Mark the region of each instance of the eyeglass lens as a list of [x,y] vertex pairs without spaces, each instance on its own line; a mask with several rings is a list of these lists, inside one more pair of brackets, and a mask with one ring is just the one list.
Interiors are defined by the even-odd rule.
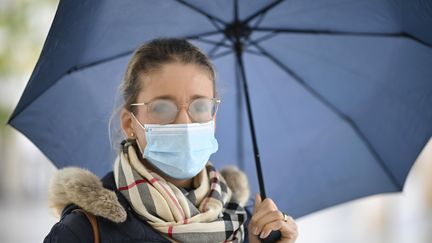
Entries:
[[[150,103],[148,109],[149,116],[157,123],[167,124],[173,122],[175,119],[179,110],[175,102],[171,100],[165,99],[158,99],[160,100],[155,100]],[[195,122],[207,122],[213,119],[217,106],[217,104],[214,100],[205,98],[199,98],[194,100],[190,103],[188,108],[188,112],[191,118]]]

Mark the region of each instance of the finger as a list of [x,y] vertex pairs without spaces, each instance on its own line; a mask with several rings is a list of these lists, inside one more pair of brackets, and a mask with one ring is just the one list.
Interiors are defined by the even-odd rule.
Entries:
[[[258,235],[261,231],[263,225],[273,220],[281,219],[283,216],[282,214],[278,215],[278,211],[276,206],[273,201],[269,198],[267,198],[259,204],[256,208],[255,212],[250,219],[249,228],[254,235]],[[262,217],[266,216],[266,218],[263,222]],[[270,215],[272,216],[268,217],[265,215]]]
[[288,242],[284,240],[289,240],[288,243],[295,242],[298,236],[298,227],[294,220],[290,220],[290,218],[287,222],[283,222],[282,225],[283,226],[279,229],[281,233],[281,240],[283,240],[283,242]]
[[277,207],[271,198],[266,198],[266,199],[256,206],[256,208],[252,216],[251,221],[252,222],[256,223],[260,218],[269,213],[273,211],[277,211]]
[[258,235],[259,232],[263,233],[262,232],[265,226],[266,225],[274,221],[282,221],[283,219],[283,213],[279,211],[272,211],[265,214],[261,217],[253,224],[255,231]]
[[280,220],[274,220],[276,221],[272,221],[264,225],[264,226],[261,232],[259,237],[263,239],[267,237],[272,231],[276,231],[282,228],[284,222]]
[[255,200],[253,212],[254,213],[256,212],[258,207],[261,203],[262,201],[261,197],[259,193],[257,193],[255,197]]
[[[287,218],[286,222],[290,224],[294,223],[295,225],[295,221],[293,217],[289,215],[286,215],[286,220]],[[284,218],[285,220],[285,217]]]

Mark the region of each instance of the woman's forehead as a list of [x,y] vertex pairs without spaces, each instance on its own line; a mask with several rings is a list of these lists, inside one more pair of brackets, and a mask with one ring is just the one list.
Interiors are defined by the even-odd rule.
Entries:
[[159,70],[144,76],[141,80],[143,82],[142,89],[138,97],[139,101],[144,100],[154,99],[157,97],[165,97],[180,101],[186,101],[198,97],[213,97],[213,83],[208,74],[204,69],[194,64],[170,63],[171,64],[166,64]]

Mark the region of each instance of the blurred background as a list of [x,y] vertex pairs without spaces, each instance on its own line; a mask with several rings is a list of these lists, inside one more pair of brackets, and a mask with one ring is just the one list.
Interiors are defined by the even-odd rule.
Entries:
[[[0,243],[41,242],[57,220],[48,207],[47,198],[47,191],[49,180],[56,169],[48,159],[25,137],[9,126],[5,125],[13,109],[16,105],[34,68],[53,19],[58,2],[57,0],[0,0],[0,165]],[[357,242],[426,243],[432,242],[432,140],[430,140],[418,158],[409,175],[402,193],[393,193],[379,194],[345,203],[296,219],[299,229],[298,243],[314,242],[327,243]]]

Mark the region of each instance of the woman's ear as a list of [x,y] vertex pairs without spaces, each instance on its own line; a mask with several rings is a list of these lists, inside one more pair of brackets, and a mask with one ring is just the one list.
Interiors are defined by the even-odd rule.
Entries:
[[122,108],[120,117],[121,119],[121,124],[124,136],[127,138],[131,137],[130,135],[135,132],[132,125],[132,118],[129,111],[127,109],[123,108]]

